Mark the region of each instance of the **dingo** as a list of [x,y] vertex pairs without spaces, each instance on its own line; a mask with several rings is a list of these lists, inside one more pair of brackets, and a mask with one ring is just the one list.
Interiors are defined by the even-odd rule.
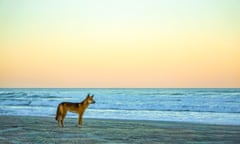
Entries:
[[78,122],[78,126],[81,126],[82,124],[82,118],[85,111],[89,105],[90,104],[94,104],[95,102],[94,98],[93,100],[94,95],[90,96],[90,94],[88,94],[86,98],[81,102],[79,103],[63,102],[59,104],[57,110],[55,119],[58,121],[58,126],[60,127],[64,127],[64,119],[67,113],[67,111],[74,112],[72,113],[77,113],[79,115]]

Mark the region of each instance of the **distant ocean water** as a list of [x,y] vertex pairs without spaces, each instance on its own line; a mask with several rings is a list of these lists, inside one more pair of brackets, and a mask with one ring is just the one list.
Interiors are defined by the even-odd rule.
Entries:
[[[0,115],[13,115],[36,116],[54,117],[56,112],[57,105],[61,102],[65,101],[74,102],[79,102],[83,100],[88,93],[94,94],[95,96],[96,104],[90,105],[84,116],[86,118],[117,119],[143,120],[166,121],[201,123],[214,124],[240,125],[240,89],[236,88],[237,89],[100,89],[87,89],[89,88],[83,89],[56,89],[58,88],[50,89],[6,89],[2,88],[0,91]],[[77,115],[72,113],[68,113],[67,117],[77,117]]]

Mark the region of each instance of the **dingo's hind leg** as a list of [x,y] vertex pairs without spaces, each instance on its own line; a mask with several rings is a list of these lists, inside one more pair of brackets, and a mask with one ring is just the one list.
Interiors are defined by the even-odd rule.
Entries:
[[61,120],[62,122],[62,115],[58,115],[57,118],[58,123],[58,127],[62,127]]
[[64,127],[64,119],[67,113],[67,111],[63,111],[61,118],[61,127]]
[[60,121],[62,120],[58,120],[58,127],[62,127]]

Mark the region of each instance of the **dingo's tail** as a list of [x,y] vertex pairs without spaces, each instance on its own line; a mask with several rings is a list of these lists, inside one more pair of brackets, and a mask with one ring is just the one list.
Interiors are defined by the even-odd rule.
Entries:
[[59,118],[61,115],[61,109],[60,111],[61,104],[59,104],[57,110],[55,120],[59,120]]

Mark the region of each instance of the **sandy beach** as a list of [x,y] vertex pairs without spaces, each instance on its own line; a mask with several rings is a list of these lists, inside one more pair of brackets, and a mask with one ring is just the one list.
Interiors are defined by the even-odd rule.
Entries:
[[107,143],[240,143],[240,126],[229,126],[217,125],[197,124],[183,123],[171,122],[142,121],[116,120],[87,119],[84,119],[84,126],[81,128],[76,127],[77,119],[75,118],[67,118],[65,121],[65,128],[58,128],[56,122],[53,117],[8,116],[0,116],[1,125],[0,126],[0,144],[9,143],[59,143],[79,143],[84,144]]

